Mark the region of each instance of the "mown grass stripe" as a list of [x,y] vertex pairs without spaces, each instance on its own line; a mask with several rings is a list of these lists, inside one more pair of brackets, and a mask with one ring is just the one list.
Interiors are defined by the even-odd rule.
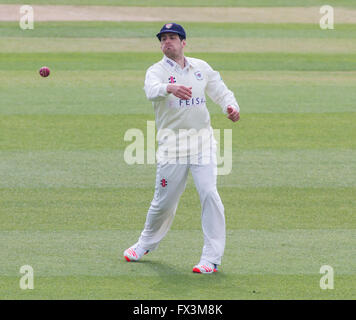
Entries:
[[[146,98],[143,88],[143,84],[146,70],[131,70],[97,71],[93,70],[75,71],[60,71],[52,69],[51,77],[44,79],[40,77],[37,70],[21,71],[10,73],[4,70],[0,71],[0,114],[133,114],[153,114],[151,104]],[[294,113],[307,112],[314,112],[318,113],[354,111],[356,72],[292,71],[233,71],[225,70],[220,72],[224,81],[236,94],[244,113],[289,112]],[[208,107],[211,113],[221,113],[221,108],[209,101]],[[130,108],[127,107],[127,102],[131,104]]]
[[[161,53],[131,52],[117,53],[18,53],[0,54],[0,70],[36,70],[45,64],[55,70],[145,70],[155,62],[163,58]],[[219,70],[270,70],[323,71],[356,71],[356,54],[304,54],[282,53],[227,53],[223,52],[219,53],[203,53],[191,53],[190,56],[209,61],[210,65]]]
[[[196,52],[201,52],[205,51],[211,53],[217,52],[234,53],[243,52],[270,53],[290,53],[297,54],[314,53],[319,54],[322,46],[324,54],[356,54],[356,41],[353,39],[310,39],[290,38],[286,39],[266,38],[226,38],[222,39],[218,37],[216,38],[190,38],[190,42],[184,52],[188,56]],[[152,52],[156,53],[160,51],[159,43],[147,38],[94,38],[90,39],[86,38],[17,38],[11,37],[9,38],[0,38],[0,52],[7,53],[16,53],[20,52],[25,53],[55,53],[60,52],[64,53],[73,52],[130,52],[134,51],[139,52]]]
[[[59,231],[70,230],[74,231],[87,230],[138,230],[144,225],[147,211],[153,196],[153,192],[155,172],[149,169],[151,177],[146,185],[111,188],[45,188],[0,188],[0,213],[2,217],[0,231]],[[267,187],[237,187],[231,186],[225,187],[219,183],[218,190],[225,207],[227,225],[229,230],[252,229],[258,230],[291,229],[356,229],[356,222],[353,215],[356,204],[355,194],[356,187],[343,188],[339,187],[322,188]],[[172,229],[177,230],[199,230],[201,225],[199,208],[200,201],[193,182],[189,180],[186,189],[181,198]],[[238,166],[235,170],[239,171]]]
[[[226,274],[234,275],[245,274],[300,274],[311,275],[318,271],[323,262],[327,261],[337,270],[339,275],[356,275],[356,265],[355,252],[351,253],[356,244],[356,229],[328,229],[311,229],[285,229],[262,230],[249,229],[241,230],[227,230],[227,251],[224,257],[225,265],[224,270]],[[121,255],[123,250],[133,242],[141,229],[135,231],[98,230],[79,231],[0,231],[0,241],[7,244],[0,254],[5,258],[0,260],[0,275],[11,276],[18,275],[18,264],[26,262],[35,268],[38,276],[115,276],[130,275],[132,266],[123,259],[118,259]],[[162,270],[161,275],[172,276],[188,272],[199,256],[203,240],[200,236],[201,230],[171,230],[159,247],[159,251],[152,252],[142,259],[148,263],[141,263],[141,275],[150,276],[156,276],[157,272],[148,261],[154,263],[162,260],[162,254],[165,258],[165,264],[175,266],[171,269]],[[171,247],[178,243],[174,251]],[[182,253],[187,258],[181,259]]]
[[[42,277],[37,275],[35,290],[19,290],[19,276],[10,277],[0,276],[0,281],[5,289],[0,294],[0,299],[38,299],[53,299],[58,300],[65,299],[74,300],[81,299],[88,300],[92,299],[137,300],[198,300],[196,298],[216,300],[279,300],[293,300],[297,299],[304,300],[334,300],[355,299],[354,287],[353,285],[356,281],[356,275],[337,275],[337,286],[332,290],[321,290],[319,284],[321,276],[317,271],[313,275],[297,274],[290,274],[286,275],[276,274],[251,275],[247,274],[233,275],[224,272],[224,267],[220,268],[220,272],[211,277],[201,277],[191,272],[191,266],[178,274],[161,275],[170,271],[174,271],[174,265],[157,261],[152,262],[131,264],[131,276],[117,276],[113,277],[93,276],[74,276]],[[148,276],[142,276],[140,268],[144,265],[149,266],[157,271],[158,275]]]
[[[124,150],[129,143],[123,140],[126,131],[132,128],[138,128],[146,136],[147,120],[154,121],[154,113],[150,117],[135,114],[125,115],[5,115],[0,117],[0,151],[20,151],[25,152],[33,150],[42,151],[57,151]],[[218,129],[232,129],[234,150],[267,149],[269,148],[286,150],[301,149],[321,150],[334,149],[356,149],[356,132],[354,128],[356,113],[352,113],[298,114],[279,113],[271,114],[243,114],[240,123],[236,124],[226,119],[225,115],[212,115],[212,127]]]
[[[65,187],[88,188],[151,187],[155,174],[155,165],[141,164],[128,165],[127,161],[128,157],[122,150],[82,151],[32,151],[26,152],[0,152],[1,177],[0,188],[60,188]],[[274,150],[270,148],[266,150],[262,149],[237,150],[232,153],[232,159],[226,159],[218,168],[224,166],[229,175],[219,176],[218,185],[228,187],[294,187],[298,188],[311,187],[319,188],[326,187],[356,187],[356,153],[355,149],[314,150],[300,149],[296,150],[282,149]]]
[[[155,35],[162,26],[162,22],[118,22],[104,21],[72,22],[65,21],[61,22],[36,22],[34,30],[22,30],[19,26],[18,22],[0,22],[0,37],[18,37],[23,38],[42,37],[59,38],[63,37],[74,38],[127,38],[131,37],[144,38],[150,38],[153,42],[157,41]],[[185,22],[184,25],[187,35],[188,43],[191,37],[197,37],[208,38],[212,37],[229,38],[244,38],[248,37],[259,38],[276,38],[280,39],[289,38],[299,38],[306,39],[311,38],[344,39],[348,38],[352,39],[356,38],[356,24],[344,24],[338,23],[336,28],[332,30],[322,30],[318,24],[295,24],[291,23],[279,24],[247,23],[209,23]]]

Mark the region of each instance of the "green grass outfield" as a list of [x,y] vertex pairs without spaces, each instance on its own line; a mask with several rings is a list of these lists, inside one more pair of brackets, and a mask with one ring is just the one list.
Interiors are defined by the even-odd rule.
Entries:
[[[134,52],[124,50],[88,52],[92,39],[151,39],[162,23],[67,22],[39,23],[34,30],[20,31],[17,23],[0,22],[0,55],[0,299],[356,299],[356,265],[356,129],[356,52],[331,53],[321,47],[319,52],[269,52],[260,49],[252,52],[226,52],[227,47],[221,47],[221,52],[192,52],[188,55],[205,59],[220,72],[225,82],[235,93],[241,107],[241,121],[236,124],[231,123],[210,100],[209,108],[214,129],[233,129],[233,169],[230,175],[218,177],[218,188],[225,207],[227,226],[226,252],[219,273],[209,276],[192,274],[191,267],[199,261],[203,240],[200,224],[200,202],[191,177],[180,202],[172,228],[157,250],[144,257],[140,263],[126,263],[122,256],[123,251],[136,241],[142,229],[154,189],[155,165],[126,165],[123,155],[128,144],[123,137],[128,128],[137,128],[146,131],[146,121],[154,119],[152,107],[145,97],[142,87],[146,68],[161,58],[160,52],[147,52],[140,47]],[[221,35],[237,43],[243,39],[278,39],[305,43],[305,39],[326,40],[335,46],[341,40],[346,43],[355,40],[355,25],[341,25],[334,30],[321,31],[318,25],[302,24],[210,24],[188,23],[186,28],[198,42]],[[30,49],[20,43],[22,39],[61,39],[63,47],[77,37],[84,41],[83,51],[43,52],[41,47]],[[35,289],[24,291],[19,288],[20,266],[30,264],[35,272]],[[321,265],[332,265],[335,273],[334,290],[322,290],[319,285]],[[44,79],[37,74],[42,65],[51,67],[51,75]],[[7,51],[6,43],[18,46],[18,51]],[[319,4],[305,0],[297,5]],[[344,0],[339,5],[352,5],[351,1]],[[248,3],[258,5],[263,2],[255,0]],[[121,2],[106,1],[107,5]],[[246,0],[235,3],[247,5]],[[221,5],[232,5],[227,0]]]
[[[193,37],[197,37],[208,38],[212,37],[231,38],[274,38],[283,39],[287,38],[318,39],[352,39],[356,38],[356,25],[352,24],[337,24],[334,29],[326,32],[312,24],[288,23],[275,24],[251,23],[211,23],[185,22],[184,26],[189,32],[187,40]],[[70,22],[66,21],[64,22],[36,22],[33,30],[25,31],[19,28],[18,22],[0,22],[1,38],[7,37],[36,38],[42,37],[49,38],[130,38],[152,38],[162,26],[162,22],[114,22],[110,21]],[[158,44],[158,40],[154,43]]]

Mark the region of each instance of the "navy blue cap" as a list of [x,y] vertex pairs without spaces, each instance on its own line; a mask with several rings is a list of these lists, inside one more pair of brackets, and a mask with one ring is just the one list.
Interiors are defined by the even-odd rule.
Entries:
[[169,33],[167,32],[176,33],[183,37],[183,39],[186,39],[186,34],[184,29],[181,25],[174,23],[167,23],[161,28],[160,32],[156,35],[159,40],[161,40],[161,35],[164,33]]

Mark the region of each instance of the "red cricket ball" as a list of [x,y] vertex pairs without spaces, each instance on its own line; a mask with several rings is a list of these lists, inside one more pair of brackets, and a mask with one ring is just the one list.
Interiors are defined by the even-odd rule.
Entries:
[[50,73],[50,69],[48,67],[44,66],[40,68],[39,73],[42,77],[48,77]]

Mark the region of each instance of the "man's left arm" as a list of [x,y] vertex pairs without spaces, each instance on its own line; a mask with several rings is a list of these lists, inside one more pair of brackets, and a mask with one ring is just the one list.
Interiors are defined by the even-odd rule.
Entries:
[[206,92],[208,95],[215,103],[220,105],[224,113],[228,115],[228,118],[234,122],[238,121],[240,117],[240,108],[232,91],[228,89],[218,72],[214,70],[207,64],[206,69],[206,73],[208,78],[207,81]]

